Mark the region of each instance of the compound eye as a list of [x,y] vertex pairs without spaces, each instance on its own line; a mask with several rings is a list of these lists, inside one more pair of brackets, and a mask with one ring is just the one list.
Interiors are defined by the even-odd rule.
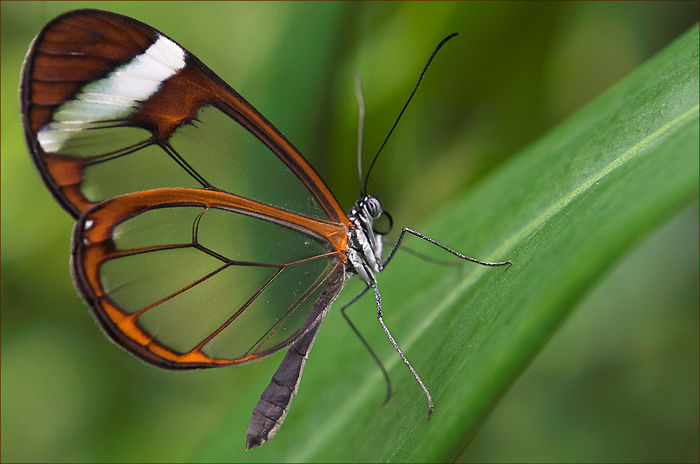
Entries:
[[382,213],[382,208],[379,200],[373,197],[368,197],[366,204],[367,211],[374,220],[380,217]]

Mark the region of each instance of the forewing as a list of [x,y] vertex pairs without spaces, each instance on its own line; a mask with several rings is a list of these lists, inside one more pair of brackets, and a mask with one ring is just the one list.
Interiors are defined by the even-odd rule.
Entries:
[[347,232],[344,226],[315,220],[230,194],[201,189],[160,189],[120,196],[102,203],[81,217],[75,227],[72,265],[77,286],[91,306],[98,321],[113,340],[146,361],[163,367],[176,368],[216,367],[251,360],[278,350],[297,338],[323,315],[344,282],[344,259],[341,250],[346,247]]
[[122,194],[165,187],[210,188],[233,193],[325,220],[349,224],[348,220],[326,185],[300,153],[259,112],[194,56],[171,39],[146,24],[118,14],[95,10],[79,10],[60,16],[47,25],[35,39],[26,58],[22,75],[21,104],[26,138],[35,163],[56,199],[76,218],[101,201]]

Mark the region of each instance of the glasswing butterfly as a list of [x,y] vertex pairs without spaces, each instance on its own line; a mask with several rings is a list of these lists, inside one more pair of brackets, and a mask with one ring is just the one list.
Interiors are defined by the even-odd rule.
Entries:
[[[62,15],[49,22],[32,42],[22,70],[20,96],[25,136],[33,161],[54,198],[76,221],[72,241],[71,263],[75,284],[102,328],[114,342],[146,362],[168,369],[194,369],[226,366],[250,361],[288,347],[287,353],[253,412],[247,434],[248,450],[271,439],[283,421],[298,388],[304,364],[324,316],[350,276],[358,276],[367,286],[351,303],[371,289],[375,297],[380,325],[426,394],[431,414],[434,405],[427,388],[401,351],[383,321],[381,299],[375,277],[393,257],[407,232],[430,242],[460,258],[486,265],[505,265],[511,262],[488,263],[464,256],[406,227],[385,260],[382,255],[382,235],[374,231],[374,221],[384,214],[380,201],[366,193],[369,168],[360,197],[347,216],[319,175],[291,143],[246,100],[188,51],[154,28],[128,17],[100,10],[77,10]],[[439,43],[422,72],[421,79],[436,52],[454,33]],[[389,134],[405,110],[409,98]]]

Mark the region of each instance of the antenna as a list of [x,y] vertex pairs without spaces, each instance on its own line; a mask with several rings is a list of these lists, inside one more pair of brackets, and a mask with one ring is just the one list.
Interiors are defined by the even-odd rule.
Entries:
[[458,33],[452,33],[444,38],[435,48],[423,69],[414,88],[400,112],[394,123],[372,161],[364,181],[364,188],[362,189],[363,193],[367,191],[367,188],[369,176],[379,156],[398,123],[403,114],[414,95],[428,68],[436,54],[445,43],[454,37],[458,35]]
[[357,155],[358,177],[361,197],[367,193],[363,190],[362,169],[362,148],[363,132],[365,108],[361,85],[361,79],[359,73],[353,74],[355,85],[355,91],[358,104],[358,130],[357,151]]

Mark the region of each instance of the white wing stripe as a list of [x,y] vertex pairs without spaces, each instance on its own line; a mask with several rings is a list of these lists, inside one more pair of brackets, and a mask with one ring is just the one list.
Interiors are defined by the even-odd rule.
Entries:
[[41,128],[37,134],[38,142],[46,153],[56,153],[74,134],[64,124],[78,123],[82,124],[126,118],[137,109],[138,105],[158,91],[163,82],[175,74],[185,66],[185,51],[175,43],[160,34],[157,40],[142,54],[135,57],[130,62],[118,67],[105,77],[84,86],[74,99],[64,102],[53,114],[53,121],[60,121],[62,124],[54,124],[50,123]]

